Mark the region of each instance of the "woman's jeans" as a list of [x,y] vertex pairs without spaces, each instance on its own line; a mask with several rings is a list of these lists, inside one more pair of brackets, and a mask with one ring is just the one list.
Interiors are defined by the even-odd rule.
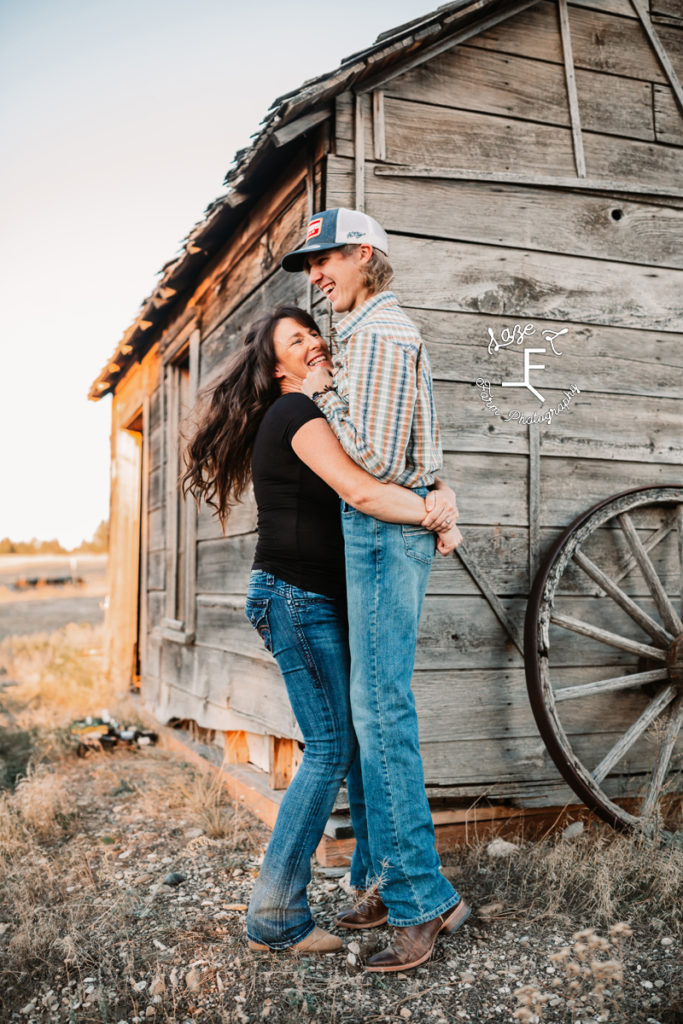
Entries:
[[342,522],[346,555],[347,593],[351,658],[351,711],[360,753],[347,780],[353,827],[357,842],[351,868],[351,884],[362,889],[379,879],[382,898],[389,910],[389,923],[400,927],[425,923],[454,905],[459,895],[441,873],[418,741],[418,723],[411,686],[419,619],[435,549],[435,535],[422,528],[382,522],[342,505]]
[[349,698],[349,653],[345,602],[295,588],[264,571],[252,571],[246,605],[246,615],[278,662],[305,745],[303,760],[285,794],[250,902],[247,917],[247,937],[275,949],[283,949],[301,941],[315,927],[305,892],[311,877],[310,860],[321,838],[337,794],[357,751],[351,718]]

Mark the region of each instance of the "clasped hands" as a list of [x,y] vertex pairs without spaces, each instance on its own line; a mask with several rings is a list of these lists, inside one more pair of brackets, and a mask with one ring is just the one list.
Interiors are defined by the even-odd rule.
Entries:
[[426,515],[422,521],[421,525],[437,534],[437,549],[440,554],[445,556],[451,553],[463,540],[462,534],[456,524],[459,517],[455,493],[448,485],[439,480],[436,488],[430,491],[425,498]]

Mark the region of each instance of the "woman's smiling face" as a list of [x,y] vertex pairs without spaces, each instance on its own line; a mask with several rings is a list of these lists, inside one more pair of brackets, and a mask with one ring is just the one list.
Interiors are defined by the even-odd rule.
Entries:
[[317,365],[332,369],[328,347],[318,332],[300,324],[292,318],[285,318],[278,322],[273,333],[273,341],[276,358],[274,377],[279,380],[282,393],[301,391],[302,382],[310,370]]

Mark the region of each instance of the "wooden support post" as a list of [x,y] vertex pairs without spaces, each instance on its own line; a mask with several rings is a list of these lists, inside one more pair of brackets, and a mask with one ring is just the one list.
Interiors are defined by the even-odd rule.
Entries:
[[226,764],[246,764],[249,760],[249,747],[245,731],[224,731],[224,759]]
[[383,90],[379,89],[372,92],[372,113],[374,156],[375,161],[382,161],[386,160],[386,142],[384,108],[384,94]]
[[529,532],[529,588],[530,590],[538,570],[538,565],[540,537],[540,424],[529,424],[528,429],[529,462],[528,475],[528,510]]
[[355,119],[354,142],[355,164],[355,208],[360,211],[364,211],[365,207],[365,121],[364,98],[363,94],[355,94]]
[[582,178],[586,178],[586,166],[581,127],[579,107],[568,14],[567,0],[558,0],[561,34],[564,58],[564,62],[571,123],[575,162],[578,176]]
[[276,790],[286,789],[294,775],[295,769],[295,754],[299,753],[298,745],[293,739],[271,736],[269,783],[270,788]]

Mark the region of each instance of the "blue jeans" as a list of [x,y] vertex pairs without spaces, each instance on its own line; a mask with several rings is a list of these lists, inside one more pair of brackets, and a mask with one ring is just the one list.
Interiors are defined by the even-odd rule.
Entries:
[[305,741],[304,758],[285,794],[250,901],[247,916],[247,937],[277,950],[299,943],[316,926],[307,902],[306,889],[311,877],[310,860],[321,838],[341,784],[355,756],[357,748],[351,718],[349,698],[349,653],[345,602],[299,589],[263,571],[252,571],[245,610],[250,621],[278,662],[293,710]]
[[459,895],[440,871],[440,862],[435,846],[435,834],[425,789],[423,767],[419,749],[417,716],[411,686],[419,619],[435,549],[435,535],[420,527],[380,522],[343,504],[342,522],[345,545],[351,672],[351,702],[353,721],[360,752],[360,770],[355,764],[348,778],[349,798],[357,843],[352,862],[351,882],[360,889],[379,879],[382,897],[389,910],[389,925],[404,926],[422,924],[455,905]]

